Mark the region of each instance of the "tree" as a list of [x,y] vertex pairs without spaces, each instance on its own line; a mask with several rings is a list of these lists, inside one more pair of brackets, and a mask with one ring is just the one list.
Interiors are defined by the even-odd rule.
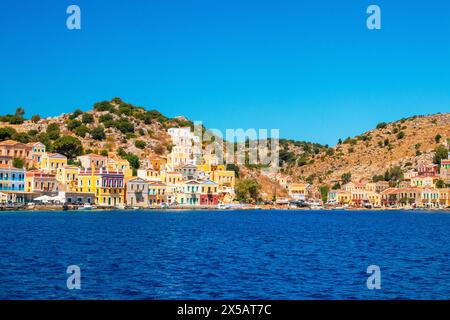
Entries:
[[9,123],[12,124],[21,124],[23,123],[25,119],[21,116],[15,115],[9,117]]
[[94,122],[94,118],[92,114],[86,113],[85,112],[82,116],[82,122],[85,124],[89,124]]
[[24,108],[20,107],[18,107],[15,112],[15,115],[21,117],[23,117],[25,113],[25,112]]
[[384,176],[382,175],[375,175],[372,177],[372,181],[376,183],[376,182],[383,181],[384,181]]
[[405,133],[403,131],[399,131],[401,132],[398,132],[397,137],[398,140],[403,139],[405,137]]
[[100,115],[99,120],[102,123],[109,121],[112,121],[113,120],[113,116],[111,114],[107,113],[107,114]]
[[387,127],[387,124],[385,122],[381,122],[377,124],[376,128],[379,129],[383,129]]
[[256,180],[252,179],[245,179],[241,181],[236,185],[236,197],[238,201],[245,202],[254,201],[252,202],[257,202],[258,198],[259,198],[259,194],[261,187]]
[[83,111],[79,109],[76,109],[69,117],[69,119],[74,120],[72,119],[76,119],[79,116],[83,114]]
[[144,149],[146,147],[146,143],[144,141],[140,140],[136,140],[135,143],[135,147],[140,149]]
[[320,186],[319,188],[321,195],[321,196],[323,203],[326,203],[327,201],[329,189],[329,186],[325,185],[324,186]]
[[56,123],[52,123],[47,126],[46,132],[48,135],[49,139],[54,140],[58,139],[60,136],[60,129],[58,124]]
[[436,146],[435,153],[433,159],[433,163],[441,165],[440,164],[442,159],[447,159],[448,157],[448,150],[445,146],[441,145],[440,144],[437,148]]
[[125,134],[125,133],[134,132],[134,124],[132,123],[126,119],[122,118],[114,122],[114,126],[120,131]]
[[18,132],[13,128],[9,127],[3,127],[1,128],[0,129],[0,141],[2,141],[6,140],[11,139],[12,136]]
[[103,102],[98,102],[94,104],[94,110],[97,111],[108,111],[112,112],[114,111],[114,107],[110,102],[106,101],[101,101]]
[[400,166],[396,166],[389,169],[387,169],[384,175],[384,180],[387,181],[398,182],[402,180],[403,180],[403,171]]
[[39,122],[41,119],[41,117],[40,116],[36,114],[37,115],[34,115],[31,117],[31,121],[35,123]]
[[134,169],[139,169],[140,165],[140,162],[139,157],[131,153],[127,153],[123,158],[127,160],[130,164],[130,166]]
[[74,159],[75,158],[83,153],[83,148],[81,143],[80,140],[74,137],[70,136],[64,136],[59,138],[54,142],[53,146],[53,150],[64,155],[68,158],[70,159]]
[[437,188],[441,189],[446,187],[446,186],[443,180],[442,179],[438,179],[436,182],[436,188]]
[[30,140],[30,138],[28,134],[26,133],[21,133],[17,132],[12,136],[12,140],[18,141],[22,143],[28,143]]
[[341,175],[342,184],[346,184],[350,182],[351,180],[351,174],[352,173],[348,172]]
[[14,158],[13,161],[13,167],[18,168],[23,168],[24,166],[24,161],[22,159],[18,158]]
[[83,124],[78,120],[70,120],[67,124],[67,126],[68,130],[73,131],[77,128]]
[[435,137],[435,142],[438,143],[439,143],[442,137],[440,134],[437,134]]
[[89,134],[89,129],[88,127],[84,125],[80,125],[74,129],[74,133],[78,136],[83,138],[85,137],[88,132]]
[[104,127],[102,126],[98,126],[92,130],[91,133],[92,138],[99,141],[104,140],[106,136],[104,131]]

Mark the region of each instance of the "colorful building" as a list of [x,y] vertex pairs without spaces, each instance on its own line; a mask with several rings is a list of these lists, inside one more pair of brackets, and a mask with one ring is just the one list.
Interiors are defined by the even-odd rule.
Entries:
[[414,187],[434,187],[434,177],[432,176],[418,176],[411,179],[411,186]]
[[168,157],[168,163],[172,170],[176,167],[181,166],[186,164],[190,164],[195,165],[200,164],[201,155],[201,151],[200,138],[192,133],[190,127],[183,127],[181,128],[172,128],[168,129],[168,133],[171,137],[173,146],[171,151]]
[[57,169],[56,174],[56,178],[60,184],[60,191],[75,191],[77,190],[78,178],[78,173],[80,170],[77,166],[71,165],[65,165],[67,166],[60,167]]
[[436,164],[420,164],[418,167],[418,176],[421,177],[431,177],[436,178],[438,175],[438,165]]
[[343,205],[349,205],[352,199],[352,194],[349,192],[342,190],[329,190],[327,199],[328,198],[327,202],[330,204]]
[[450,159],[443,159],[442,161],[441,159],[440,175],[439,173],[440,178],[444,180],[445,183],[450,184]]
[[218,184],[215,182],[210,180],[206,180],[206,181],[201,182],[200,199],[200,205],[205,206],[215,206],[219,204]]
[[194,180],[186,181],[180,184],[178,192],[176,194],[176,200],[177,204],[184,206],[195,206],[200,204],[201,182]]
[[150,206],[155,206],[160,205],[166,203],[168,203],[168,199],[167,186],[165,183],[154,181],[155,182],[150,182],[148,188],[148,202]]
[[422,207],[429,208],[435,208],[439,207],[440,201],[440,193],[439,189],[429,188],[424,188],[420,190],[421,194],[421,203]]
[[44,153],[41,158],[40,165],[40,169],[45,172],[50,173],[56,173],[58,169],[63,167],[67,165],[67,157],[58,153]]
[[161,175],[161,180],[167,184],[170,185],[174,185],[182,182],[182,176],[180,173],[172,171],[168,171],[170,172],[162,172]]
[[148,169],[152,169],[156,171],[161,171],[165,169],[165,167],[167,160],[164,158],[156,155],[154,156],[150,156],[146,158],[142,161],[142,167]]
[[108,154],[108,159],[107,166],[109,170],[117,171],[123,173],[125,178],[131,178],[133,175],[133,171],[128,160],[124,159],[121,158],[114,153],[109,152],[111,153]]
[[290,183],[288,186],[288,195],[290,199],[297,200],[306,200],[307,198],[308,190],[310,186],[309,184],[305,183]]
[[39,142],[33,142],[28,144],[31,148],[30,156],[31,158],[32,166],[35,168],[39,168],[41,167],[40,162],[41,164],[42,157],[46,152],[46,147],[43,143]]
[[47,173],[37,170],[26,171],[25,180],[25,191],[28,192],[40,193],[44,194],[53,195],[57,194],[59,190],[58,182],[55,174]]
[[190,164],[187,164],[177,167],[174,168],[174,171],[180,174],[181,174],[183,180],[193,180],[198,178],[197,166]]
[[93,168],[106,168],[108,161],[108,157],[92,153],[84,155],[77,157],[77,161],[79,161],[82,168],[88,169]]
[[31,167],[32,163],[30,154],[32,149],[32,147],[26,144],[12,140],[7,140],[0,142],[0,156],[2,156],[2,160],[8,164],[12,164],[13,158],[21,159],[23,162],[25,167]]
[[131,206],[144,207],[148,207],[149,203],[148,198],[149,185],[148,181],[138,177],[134,177],[136,178],[131,178],[126,180],[126,201],[127,205]]
[[218,184],[220,189],[233,188],[235,187],[235,172],[231,170],[214,170],[216,171],[212,171],[210,178],[210,179]]
[[96,204],[100,206],[105,206],[109,207],[118,206],[123,206],[125,203],[125,193],[124,174],[116,171],[111,171],[101,168],[99,169],[85,169],[80,171],[78,175],[78,192],[94,193],[96,197]]
[[2,164],[0,164],[0,192],[9,191],[25,191],[25,170]]
[[137,176],[143,179],[150,181],[162,181],[161,174],[161,172],[151,168],[146,168],[148,169],[138,169],[137,172]]
[[392,206],[396,206],[398,203],[400,196],[400,190],[397,188],[387,188],[381,192],[382,201],[382,205],[387,207]]

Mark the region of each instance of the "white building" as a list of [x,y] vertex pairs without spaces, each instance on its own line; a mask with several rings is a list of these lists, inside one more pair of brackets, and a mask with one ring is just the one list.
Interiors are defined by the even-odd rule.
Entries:
[[167,133],[171,136],[173,145],[170,155],[168,157],[168,163],[171,167],[171,169],[181,166],[189,164],[190,165],[196,165],[200,164],[201,156],[201,149],[200,138],[192,133],[190,127],[185,127],[181,128],[170,128]]

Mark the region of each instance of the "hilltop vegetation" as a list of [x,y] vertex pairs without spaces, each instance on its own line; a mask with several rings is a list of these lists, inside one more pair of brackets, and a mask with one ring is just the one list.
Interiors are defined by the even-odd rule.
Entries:
[[25,119],[25,108],[18,108],[14,115],[0,116],[0,141],[11,139],[25,143],[39,141],[45,144],[49,152],[57,152],[67,155],[72,162],[77,155],[89,153],[107,154],[114,151],[131,162],[134,168],[139,167],[139,159],[147,155],[153,154],[166,155],[171,147],[171,142],[167,132],[167,128],[174,127],[193,126],[192,122],[182,117],[171,118],[167,117],[156,110],[150,110],[124,102],[119,98],[115,98],[110,101],[103,101],[93,104],[92,110],[84,111],[77,109],[71,113],[49,118],[42,118],[38,115],[34,115],[29,119]]

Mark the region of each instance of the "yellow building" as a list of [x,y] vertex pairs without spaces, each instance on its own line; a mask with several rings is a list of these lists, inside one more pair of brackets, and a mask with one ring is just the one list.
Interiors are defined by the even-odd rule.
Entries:
[[167,172],[162,172],[161,175],[161,179],[164,183],[174,185],[180,183],[182,180],[182,174],[177,172],[171,171]]
[[44,153],[42,156],[40,165],[40,169],[45,172],[50,173],[56,173],[58,168],[61,168],[67,165],[67,157],[63,155],[56,153]]
[[197,165],[197,167],[198,171],[202,171],[206,174],[208,174],[214,171],[225,171],[225,165],[223,164],[219,164],[219,160],[217,156],[214,154],[204,154],[201,160],[201,164]]
[[150,156],[143,160],[143,164],[144,168],[156,170],[154,171],[160,171],[165,169],[165,167],[167,160],[164,158],[156,155],[154,156]]
[[60,185],[60,190],[63,191],[76,191],[77,189],[79,168],[76,166],[72,165],[68,165],[63,167],[58,168],[56,174],[56,178],[58,181]]
[[133,171],[128,160],[124,159],[121,158],[114,153],[109,153],[108,156],[108,169],[112,171],[118,171],[123,173],[125,178],[129,178],[133,176]]
[[308,189],[310,185],[306,183],[290,183],[288,186],[288,194],[291,199],[298,200],[303,200],[307,199]]
[[352,197],[351,193],[346,191],[338,190],[338,192],[336,194],[337,203],[343,205],[351,203]]
[[416,176],[418,177],[413,177],[411,180],[411,186],[414,187],[421,187],[434,188],[434,186],[433,177],[424,177]]
[[366,193],[366,198],[372,205],[377,207],[381,206],[381,196],[380,194],[373,191],[370,191]]
[[153,169],[138,169],[137,172],[137,176],[143,179],[150,181],[162,181],[161,174],[161,172]]
[[370,183],[366,183],[365,186],[365,190],[367,191],[376,192],[376,183],[372,182],[368,182]]
[[446,208],[450,206],[450,189],[448,188],[444,188],[442,189],[438,189],[439,191],[439,202],[441,206]]
[[211,173],[211,180],[215,182],[219,185],[219,188],[234,188],[235,186],[235,172],[231,170],[216,170]]
[[124,174],[119,172],[105,170],[101,168],[97,170],[93,169],[85,169],[79,172],[78,177],[78,192],[87,192],[95,194],[95,200],[97,205],[110,207],[117,206],[121,206],[125,204],[125,195]]
[[148,197],[149,205],[151,206],[155,206],[160,205],[164,203],[167,203],[167,185],[161,182],[150,182],[148,188]]

